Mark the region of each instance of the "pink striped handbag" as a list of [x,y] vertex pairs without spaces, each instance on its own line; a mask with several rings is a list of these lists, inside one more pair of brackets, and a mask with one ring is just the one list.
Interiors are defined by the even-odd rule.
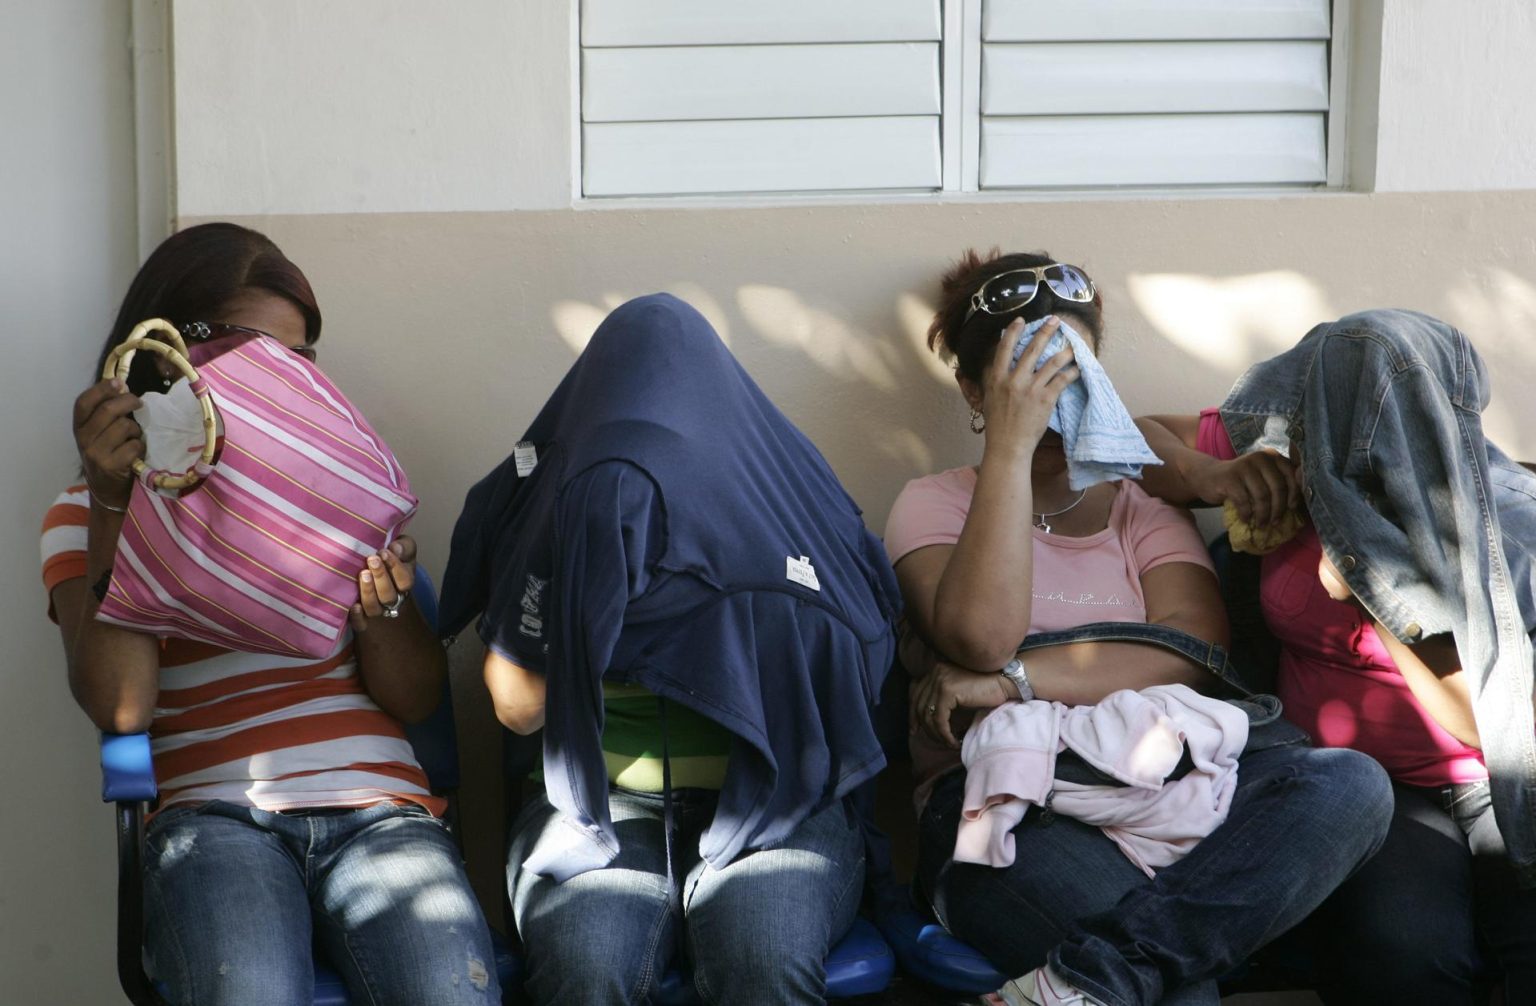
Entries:
[[108,359],[103,376],[126,376],[134,354],[144,349],[162,355],[185,376],[201,408],[204,443],[196,461],[186,472],[154,470],[139,461],[109,586],[98,615],[104,621],[157,635],[189,638],[235,650],[317,658],[336,652],[367,558],[390,543],[418,506],[403,470],[383,440],[313,363],[263,334],[231,335],[187,348],[174,326],[158,318],[142,323]]

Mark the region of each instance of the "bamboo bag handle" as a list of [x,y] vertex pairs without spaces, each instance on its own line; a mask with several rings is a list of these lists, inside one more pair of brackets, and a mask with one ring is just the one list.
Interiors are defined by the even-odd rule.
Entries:
[[[187,348],[178,329],[165,319],[149,319],[138,324],[123,343],[114,348],[106,359],[102,374],[103,378],[119,378],[126,382],[133,359],[139,350],[148,350],[164,357],[186,378],[201,408],[204,437],[204,445],[196,463],[180,474],[163,471],[153,472],[149,480],[155,489],[175,491],[186,489],[200,482],[205,475],[197,469],[211,465],[216,451],[218,422],[210,392],[189,360]],[[135,475],[142,477],[148,468],[145,461],[137,458],[132,465]],[[167,336],[170,342],[162,342],[150,336],[155,331]]]

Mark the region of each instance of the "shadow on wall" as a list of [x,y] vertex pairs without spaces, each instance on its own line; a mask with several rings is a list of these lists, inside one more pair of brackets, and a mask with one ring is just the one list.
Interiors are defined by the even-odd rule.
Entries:
[[[731,304],[725,306],[696,284],[678,283],[666,289],[698,309],[750,370],[752,361],[775,356],[774,369],[810,364],[806,385],[829,383],[835,387],[855,386],[858,394],[896,399],[937,389],[953,392],[953,371],[926,348],[926,329],[935,307],[911,293],[900,294],[893,309],[901,338],[891,339],[853,325],[829,307],[818,307],[790,288],[761,284],[739,286]],[[931,447],[910,428],[865,422],[859,442],[912,476],[932,470],[935,458]],[[562,341],[578,356],[608,313],[635,294],[604,294],[600,305],[560,300],[551,309],[550,318]],[[757,336],[755,344],[738,346],[732,332],[739,326]],[[798,423],[814,422],[814,417],[789,415]]]
[[[926,347],[926,333],[936,305],[913,292],[900,292],[889,306],[891,331],[878,333],[852,323],[832,304],[818,305],[793,289],[765,284],[743,284],[724,302],[696,283],[680,282],[665,288],[698,308],[750,371],[768,361],[772,373],[810,364],[803,377],[791,382],[788,402],[782,387],[774,398],[836,462],[852,448],[861,455],[861,468],[871,464],[870,452],[903,480],[974,460],[979,451],[953,427],[964,419],[951,368]],[[1164,361],[1152,370],[1177,376],[1192,393],[1181,397],[1178,384],[1151,386],[1146,368],[1117,366],[1118,321],[1109,310],[1108,370],[1134,413],[1169,408],[1191,410],[1220,403],[1225,390],[1208,379],[1219,376],[1229,384],[1251,364],[1290,349],[1313,325],[1342,316],[1319,282],[1290,269],[1223,277],[1178,273],[1129,273],[1125,292],[1143,321],[1163,342],[1154,352]],[[1520,399],[1509,391],[1536,382],[1536,361],[1518,345],[1522,333],[1536,332],[1536,286],[1505,270],[1495,269],[1456,281],[1442,296],[1484,356],[1515,365],[1501,367],[1497,381],[1506,394],[1494,397],[1483,420],[1491,435],[1518,429]],[[551,325],[575,358],[610,311],[641,291],[604,293],[596,304],[563,299],[550,306]],[[814,386],[857,398],[864,407],[833,410],[858,428],[817,437],[826,402],[794,408],[795,389]],[[894,497],[867,500],[874,519]],[[1162,404],[1138,408],[1136,403],[1151,396]]]

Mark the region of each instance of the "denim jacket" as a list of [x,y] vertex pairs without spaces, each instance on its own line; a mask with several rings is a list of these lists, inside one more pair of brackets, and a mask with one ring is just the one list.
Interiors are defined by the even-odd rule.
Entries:
[[1473,697],[1474,712],[1490,777],[1496,821],[1523,885],[1536,887],[1536,720],[1533,716],[1533,636],[1536,632],[1536,479],[1484,438],[1480,415],[1491,395],[1486,366],[1463,334],[1444,322],[1409,311],[1378,309],[1315,327],[1295,348],[1251,368],[1235,385],[1219,412],[1236,451],[1298,445],[1307,506],[1324,550],[1363,606],[1401,641],[1410,644],[1437,633],[1452,633]]

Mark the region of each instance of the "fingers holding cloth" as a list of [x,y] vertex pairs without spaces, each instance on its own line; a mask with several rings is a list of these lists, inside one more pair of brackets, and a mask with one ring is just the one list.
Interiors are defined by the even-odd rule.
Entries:
[[120,513],[127,507],[133,481],[132,463],[144,457],[145,449],[143,433],[132,414],[142,403],[140,398],[129,391],[121,378],[103,379],[78,396],[74,404],[72,425],[78,453],[91,499],[109,510]]
[[1043,373],[1054,370],[1055,379],[1045,382],[1052,394],[1046,425],[1061,435],[1071,489],[1080,490],[1102,482],[1126,478],[1139,479],[1143,466],[1163,463],[1144,440],[1098,359],[1091,343],[1066,320],[1057,316],[1049,316],[1019,327],[1017,321],[1007,329],[1002,339],[1019,371],[1039,369]]
[[368,558],[366,566],[358,575],[359,598],[349,611],[349,621],[354,632],[361,633],[386,621],[398,621],[408,608],[414,612],[414,606],[408,603],[414,581],[416,550],[414,539],[406,535],[402,535],[388,546]]

